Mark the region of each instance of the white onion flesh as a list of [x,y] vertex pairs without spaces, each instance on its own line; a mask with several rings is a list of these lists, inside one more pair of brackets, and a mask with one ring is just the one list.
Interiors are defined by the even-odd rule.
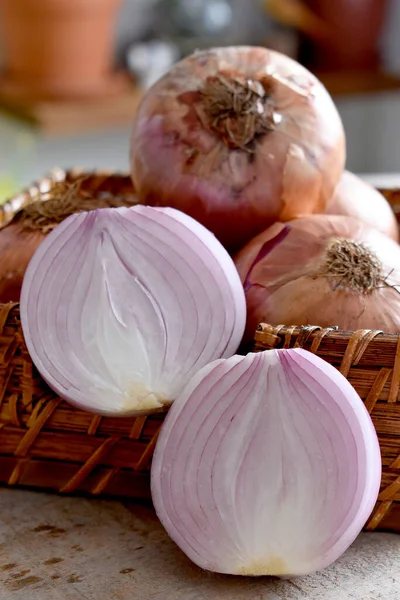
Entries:
[[226,574],[295,576],[307,574],[324,568],[337,559],[353,541],[364,525],[372,510],[378,494],[381,472],[379,444],[370,418],[360,398],[347,380],[334,367],[303,349],[271,351],[215,361],[197,373],[171,408],[161,432],[152,465],[152,497],[158,516],[171,537],[193,562],[205,569]]
[[84,409],[104,414],[124,415],[157,409],[172,402],[184,385],[197,370],[216,358],[232,356],[241,341],[245,320],[245,300],[239,277],[230,256],[211,233],[191,218],[176,210],[137,206],[133,208],[104,209],[72,215],[51,233],[39,247],[26,272],[21,297],[21,317],[24,335],[32,360],[45,380],[61,397]]

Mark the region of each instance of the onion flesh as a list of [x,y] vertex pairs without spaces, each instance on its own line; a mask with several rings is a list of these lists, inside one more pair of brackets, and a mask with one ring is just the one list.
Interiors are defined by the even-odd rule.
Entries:
[[394,213],[385,197],[369,184],[349,171],[345,171],[340,179],[333,195],[328,204],[325,214],[349,216],[356,218],[368,225],[374,227],[398,242],[399,240],[399,225]]
[[313,215],[285,223],[277,223],[255,238],[237,254],[235,262],[245,288],[247,308],[246,340],[252,339],[258,324],[264,322],[272,324],[304,325],[313,324],[325,327],[338,326],[343,330],[374,329],[392,333],[400,333],[400,247],[392,240],[375,229],[349,217],[330,215]]
[[318,357],[301,349],[271,351],[215,361],[196,374],[173,405],[162,428],[152,465],[152,497],[158,516],[171,537],[193,562],[205,569],[225,574],[294,576],[307,574],[325,568],[338,558],[355,539],[371,513],[379,491],[381,468],[379,444],[372,422],[361,400],[349,382],[333,367]]
[[39,247],[27,269],[21,295],[21,321],[30,356],[42,376],[61,397],[81,408],[103,414],[128,415],[157,409],[171,403],[191,376],[200,368],[216,358],[232,356],[241,341],[245,320],[245,303],[243,290],[232,259],[212,234],[192,219],[176,210],[137,206],[133,208],[104,209],[72,215],[54,230]]
[[131,174],[138,195],[145,204],[173,206],[192,216],[212,231],[230,251],[237,249],[278,219],[288,220],[300,214],[323,212],[344,168],[345,154],[344,132],[339,115],[326,89],[311,73],[295,61],[277,52],[255,47],[228,47],[198,52],[180,62],[147,92],[137,113],[131,141]]

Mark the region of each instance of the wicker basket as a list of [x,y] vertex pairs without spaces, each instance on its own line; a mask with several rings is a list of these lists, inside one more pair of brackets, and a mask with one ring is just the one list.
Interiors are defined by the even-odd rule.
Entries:
[[[51,392],[34,368],[24,343],[20,324],[18,304],[0,305],[0,482],[9,485],[32,486],[56,490],[62,493],[80,492],[139,498],[149,498],[149,467],[158,432],[164,417],[162,413],[145,417],[123,419],[97,416],[73,408]],[[365,402],[371,415],[380,440],[383,465],[382,485],[378,501],[367,527],[400,531],[400,335],[388,335],[375,331],[342,332],[335,329],[322,329],[318,327],[294,327],[261,325],[255,339],[255,349],[259,351],[272,348],[300,346],[312,351],[338,368],[349,380]],[[57,172],[33,186],[0,208],[0,225],[7,223],[16,211],[33,200],[43,198],[54,182],[64,179],[75,181],[80,172]],[[133,195],[133,190],[127,175],[95,174],[86,175],[82,185],[92,194]],[[396,202],[400,195],[396,190],[384,190],[385,195],[399,213]]]

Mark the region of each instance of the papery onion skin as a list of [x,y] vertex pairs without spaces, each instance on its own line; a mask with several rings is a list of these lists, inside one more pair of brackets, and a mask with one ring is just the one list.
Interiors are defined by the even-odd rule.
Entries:
[[[277,220],[289,220],[300,214],[323,212],[343,171],[345,159],[345,140],[341,120],[329,94],[319,81],[301,65],[280,53],[257,47],[227,47],[198,52],[180,62],[146,93],[136,117],[131,142],[131,174],[139,197],[145,204],[173,206],[192,216],[212,231],[229,250],[237,250],[258,233]],[[250,82],[254,89],[261,85],[265,93],[266,105],[257,110],[253,121],[213,121],[206,109],[204,90],[207,83],[212,86],[221,77],[230,86]],[[217,130],[226,127],[232,138]],[[257,119],[261,113],[264,118],[257,128]]]
[[49,199],[43,199],[32,202],[16,213],[11,221],[6,225],[0,228],[0,303],[19,302],[23,278],[27,267],[34,253],[50,231],[70,215],[78,212],[107,207],[130,206],[137,204],[137,201],[133,195],[124,197],[115,197],[105,193],[99,197],[93,197],[87,192],[77,189],[82,178],[73,184],[67,181],[53,182],[51,190],[45,193]]
[[354,388],[336,369],[318,357],[301,349],[271,351],[216,361],[196,374],[170,409],[157,442],[151,473],[152,498],[158,516],[170,536],[192,561],[204,569],[225,574],[294,576],[307,574],[325,568],[337,559],[355,539],[371,513],[378,494],[381,476],[381,461],[378,440],[370,417]]
[[19,223],[11,223],[0,230],[0,304],[19,301],[24,274],[31,258],[38,247],[46,235],[38,231],[25,231]]
[[31,358],[41,375],[59,396],[81,408],[95,413],[121,416],[149,413],[171,403],[194,372],[215,358],[231,356],[236,350],[242,338],[245,322],[245,299],[240,280],[232,259],[214,236],[193,219],[174,209],[137,206],[133,208],[104,209],[72,215],[53,231],[39,247],[27,269],[22,289],[20,310],[24,336]]
[[399,241],[399,225],[394,213],[385,197],[381,193],[359,177],[348,171],[345,171],[340,179],[338,184],[332,197],[329,201],[325,214],[340,215],[357,218],[366,224],[375,228],[392,238],[397,242]]
[[[324,327],[337,326],[342,330],[371,329],[382,330],[388,333],[398,333],[400,329],[400,247],[394,241],[378,231],[353,218],[333,215],[313,215],[285,223],[277,223],[255,238],[234,258],[245,289],[247,309],[246,341],[251,340],[259,323],[298,325],[314,324]],[[347,240],[372,251],[380,264],[378,276],[373,288],[363,293],[346,285],[341,275],[329,276],[324,270],[328,248],[342,240]]]

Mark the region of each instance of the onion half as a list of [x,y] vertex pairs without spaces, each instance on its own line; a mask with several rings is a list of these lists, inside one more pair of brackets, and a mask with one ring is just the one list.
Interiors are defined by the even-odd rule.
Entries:
[[173,405],[162,428],[152,465],[152,497],[158,516],[171,537],[193,562],[205,569],[225,574],[294,576],[307,574],[324,568],[337,559],[355,539],[371,513],[379,491],[381,468],[379,444],[372,422],[361,400],[349,382],[333,367],[318,357],[300,349],[270,351],[216,361],[197,373]]
[[277,223],[255,238],[236,256],[235,261],[245,289],[247,306],[246,340],[252,339],[258,324],[264,322],[276,325],[283,323],[294,325],[316,324],[325,327],[336,325],[345,330],[355,330],[361,328],[382,330],[391,333],[400,333],[400,247],[391,239],[374,229],[353,218],[329,215],[314,215],[285,223]]
[[324,211],[344,168],[345,142],[341,120],[329,94],[317,78],[295,61],[277,52],[255,47],[228,47],[198,52],[180,62],[147,92],[137,113],[131,141],[131,166],[132,178],[139,197],[146,204],[175,207],[194,217],[213,232],[229,250],[237,249],[276,220],[287,220],[299,215]]
[[212,234],[191,218],[175,210],[139,206],[132,208],[104,209],[73,215],[56,228],[42,243],[30,263],[25,276],[21,296],[21,320],[26,343],[34,364],[53,390],[63,398],[81,408],[103,414],[125,415],[160,409],[173,401],[187,381],[198,369],[216,358],[232,356],[241,341],[245,322],[245,302],[243,290],[232,259]]

